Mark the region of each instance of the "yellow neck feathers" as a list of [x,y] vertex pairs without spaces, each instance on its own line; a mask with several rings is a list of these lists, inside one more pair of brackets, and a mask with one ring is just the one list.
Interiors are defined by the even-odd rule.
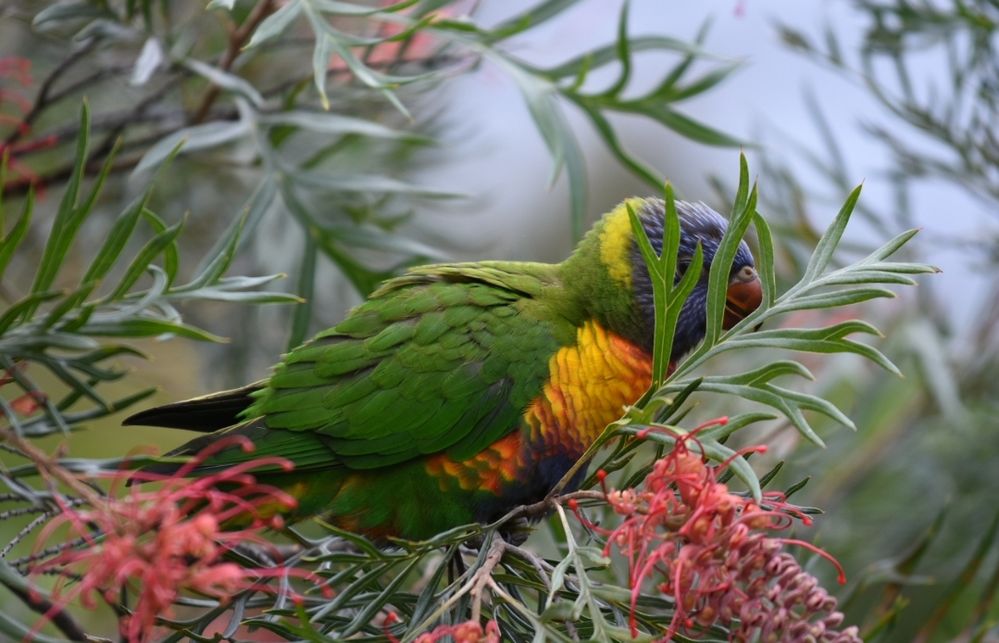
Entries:
[[587,322],[577,331],[577,344],[561,348],[549,361],[550,377],[544,388],[525,413],[525,420],[530,429],[532,443],[540,442],[554,449],[581,454],[608,424],[621,417],[625,405],[632,404],[644,393],[651,383],[651,357],[639,347],[592,322]]

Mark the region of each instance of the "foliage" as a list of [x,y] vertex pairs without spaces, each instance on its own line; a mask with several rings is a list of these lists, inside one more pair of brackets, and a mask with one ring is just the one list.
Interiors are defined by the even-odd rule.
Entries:
[[[50,185],[66,181],[71,169],[60,152],[75,139],[78,128],[68,126],[39,131],[39,125],[88,93],[95,109],[94,127],[104,139],[88,153],[88,174],[105,161],[118,138],[123,138],[123,157],[109,168],[110,175],[142,174],[160,164],[183,141],[178,165],[210,173],[214,195],[204,197],[202,207],[244,200],[249,186],[256,187],[244,235],[250,244],[264,245],[254,230],[279,216],[296,224],[282,227],[278,239],[297,260],[277,268],[296,273],[295,288],[307,303],[294,309],[289,347],[299,344],[316,326],[312,293],[332,265],[363,295],[399,268],[442,256],[442,249],[399,233],[420,207],[458,198],[451,188],[422,185],[405,176],[415,166],[432,161],[441,125],[409,109],[451,79],[485,63],[514,79],[554,160],[553,181],[565,169],[570,187],[572,228],[580,236],[586,211],[586,167],[562,105],[575,105],[625,165],[657,190],[657,174],[624,150],[607,116],[613,113],[633,114],[708,145],[739,145],[739,141],[686,116],[674,105],[713,89],[736,68],[716,61],[697,45],[658,35],[630,36],[626,29],[627,10],[621,14],[618,43],[594,48],[553,67],[539,67],[513,54],[517,38],[569,12],[578,1],[546,0],[491,27],[476,24],[469,0],[412,0],[364,4],[319,0],[212,2],[206,11],[200,1],[163,3],[148,0],[120,3],[75,0],[38,10],[22,9],[31,27],[62,45],[50,70],[3,143],[15,156],[19,172],[5,182],[7,194],[23,194],[31,184]],[[660,52],[681,57],[653,90],[635,99],[627,97],[636,54]],[[619,66],[621,75],[606,90],[585,90],[590,73]],[[131,106],[100,98],[117,92],[129,95]],[[220,231],[229,220],[200,222],[209,231]],[[188,186],[168,192],[174,201],[183,202]],[[697,61],[709,66],[705,73],[692,69]],[[225,363],[243,363],[237,356],[228,355]],[[232,373],[234,382],[246,379],[246,373]],[[274,260],[260,269],[274,272]]]
[[[564,108],[578,109],[622,164],[657,190],[659,175],[624,149],[613,127],[614,114],[635,114],[707,145],[737,145],[740,141],[680,112],[674,104],[716,88],[734,69],[703,51],[703,31],[693,44],[658,35],[629,35],[625,4],[615,42],[546,68],[516,56],[516,38],[572,9],[573,0],[547,0],[494,26],[479,25],[462,2],[410,0],[372,5],[326,0],[214,0],[209,4],[141,0],[113,3],[80,0],[42,8],[20,2],[0,13],[23,17],[52,42],[35,60],[55,55],[32,101],[18,103],[3,148],[9,171],[0,178],[7,200],[22,198],[20,217],[4,227],[0,263],[8,309],[0,318],[5,461],[0,468],[4,522],[24,524],[0,553],[0,584],[36,614],[0,611],[0,632],[20,639],[36,625],[72,638],[80,633],[75,604],[67,607],[41,574],[82,575],[81,591],[99,587],[78,565],[118,541],[73,522],[83,540],[50,538],[75,515],[98,524],[135,493],[106,485],[109,462],[47,455],[31,441],[119,411],[148,394],[147,390],[108,400],[106,384],[125,375],[115,360],[137,354],[131,339],[174,335],[197,340],[219,339],[178,314],[181,302],[203,299],[249,303],[298,301],[281,344],[297,345],[314,325],[324,266],[335,266],[361,294],[398,269],[441,253],[401,232],[419,205],[459,196],[412,180],[410,169],[432,157],[436,125],[414,107],[451,78],[488,64],[515,80],[559,173],[567,173],[574,232],[582,231],[586,168]],[[710,272],[708,339],[672,373],[666,372],[672,321],[695,275],[674,285],[675,254],[656,255],[639,227],[643,255],[657,283],[656,387],[611,427],[576,466],[595,465],[583,489],[519,509],[495,524],[463,526],[424,542],[395,542],[384,548],[320,522],[268,532],[269,545],[249,540],[193,557],[191,568],[234,571],[227,595],[194,581],[171,587],[175,611],[159,613],[159,631],[168,640],[255,637],[265,630],[287,639],[430,640],[443,639],[563,640],[658,637],[679,622],[675,640],[730,637],[749,622],[726,618],[687,623],[683,594],[713,600],[708,588],[688,582],[641,588],[608,537],[628,521],[619,499],[695,444],[715,465],[704,468],[705,489],[723,488],[729,503],[779,512],[782,527],[819,510],[782,505],[807,479],[772,490],[793,465],[758,476],[738,441],[745,428],[783,422],[811,443],[830,443],[829,462],[870,461],[880,438],[915,418],[948,423],[954,393],[926,351],[900,351],[897,339],[884,351],[919,379],[876,378],[848,418],[836,377],[825,369],[830,352],[860,355],[897,375],[893,360],[853,336],[880,334],[855,305],[887,296],[930,266],[892,258],[915,234],[905,231],[877,249],[840,241],[855,209],[887,239],[906,219],[886,217],[861,204],[831,144],[833,189],[846,203],[823,235],[785,211],[800,191],[787,170],[765,160],[769,194],[757,192],[743,159],[729,230]],[[960,61],[962,82],[988,97],[993,26],[987,2],[963,4],[953,17],[920,2],[895,5],[861,3],[880,18],[862,55],[903,60],[912,33],[945,38],[971,31],[976,54]],[[876,131],[899,155],[899,180],[913,172],[960,180],[977,194],[993,199],[994,139],[967,139],[965,118],[903,90],[901,106],[880,82],[869,81],[895,113],[963,158],[960,172],[946,159],[920,157],[887,131]],[[924,578],[914,571],[938,532],[932,528],[909,552],[866,573],[843,604],[847,625],[862,624],[865,635],[888,636],[912,587]],[[765,304],[737,327],[722,332],[725,280],[739,240],[754,228]],[[283,253],[295,258],[292,294],[257,290],[276,277],[224,277],[233,261],[251,274],[275,272],[254,248],[278,246],[275,228],[291,240]],[[148,189],[101,229],[104,203],[153,170],[163,207],[174,209],[192,194],[192,218],[154,215]],[[630,82],[639,52],[678,54],[680,60],[648,91],[635,96]],[[959,394],[975,422],[987,427],[990,390],[972,391],[995,366],[980,358]],[[936,400],[879,423],[880,399],[918,390],[929,379]],[[32,234],[36,190],[56,191],[65,184],[49,235]],[[131,609],[146,619],[140,584],[101,597],[124,625]],[[0,75],[22,92],[34,85],[25,59],[0,59]],[[997,574],[968,609],[972,631],[985,632]],[[969,556],[961,578],[974,578],[986,566],[994,525]],[[732,411],[726,421],[694,428],[693,416],[706,401]],[[526,545],[516,544],[518,521],[552,514]],[[862,432],[847,444],[824,433],[821,416]],[[951,587],[940,601],[927,633],[951,614],[961,587]],[[96,256],[87,258],[78,234],[88,229],[107,230]],[[198,246],[195,236],[211,240],[198,267],[180,259],[179,246]],[[137,535],[140,541],[181,523],[155,515]],[[47,522],[51,546],[21,555],[25,544]],[[298,583],[265,570],[300,570],[323,581]],[[63,115],[86,92],[90,99],[77,126]],[[608,87],[594,89],[590,74],[618,70]],[[754,368],[741,370],[721,354],[750,354]],[[780,377],[816,378],[815,385],[777,385]],[[782,560],[779,571],[800,572],[808,563]],[[5,289],[22,279],[33,284],[10,297]],[[660,541],[691,544],[675,529]],[[805,38],[784,28],[788,38],[817,51]],[[915,327],[891,318],[894,334]],[[179,185],[167,164],[186,170]],[[62,384],[41,386],[38,371]],[[972,123],[987,122],[987,112],[973,111]],[[863,593],[881,590],[871,609]],[[725,486],[736,475],[744,492]]]
[[[80,280],[71,280],[64,269],[76,237],[91,214],[115,158],[114,149],[87,193],[81,191],[90,135],[90,112],[84,103],[74,169],[56,213],[30,289],[21,294],[4,293],[13,299],[0,319],[0,363],[4,370],[3,383],[16,389],[16,394],[6,393],[0,406],[12,429],[20,435],[40,436],[56,431],[68,431],[77,424],[110,415],[148,396],[152,390],[141,391],[120,400],[106,400],[96,387],[126,375],[112,363],[117,356],[142,354],[126,344],[101,342],[99,338],[118,337],[136,338],[174,335],[202,341],[224,341],[219,337],[183,322],[176,306],[184,301],[199,300],[264,303],[298,301],[295,296],[256,289],[280,277],[225,277],[239,241],[242,225],[233,226],[227,236],[219,240],[218,249],[188,283],[176,284],[180,262],[177,242],[183,223],[168,226],[148,205],[151,187],[130,203],[116,219]],[[21,213],[4,237],[0,262],[0,276],[16,255],[30,224],[36,198],[30,188]],[[41,391],[29,371],[44,368],[67,389],[62,398],[54,399],[51,391]],[[129,242],[135,240],[140,221],[153,233],[127,264],[124,257]],[[0,202],[0,223],[4,223],[6,210]],[[17,400],[34,401],[15,408]],[[149,286],[138,286],[148,276]],[[62,272],[62,283],[55,285]]]
[[[864,623],[868,641],[986,639],[995,634],[998,568],[991,491],[996,486],[994,426],[999,318],[997,282],[989,278],[967,298],[939,289],[930,281],[920,285],[919,297],[880,322],[889,338],[884,351],[907,372],[902,381],[827,365],[817,373],[821,394],[832,397],[850,394],[851,416],[864,430],[853,440],[830,439],[828,458],[793,457],[783,469],[784,479],[813,475],[813,498],[847,527],[826,526],[821,539],[851,568],[863,568],[861,578],[842,605],[849,622]],[[999,205],[996,180],[999,164],[993,125],[999,118],[995,88],[999,86],[996,46],[999,35],[999,14],[993,1],[940,3],[902,0],[854,3],[867,23],[855,51],[844,44],[857,36],[827,26],[820,37],[810,37],[793,25],[781,24],[778,33],[789,47],[859,83],[886,111],[865,114],[861,127],[884,145],[892,162],[874,172],[873,182],[889,189],[896,199],[882,207],[861,203],[856,210],[866,225],[882,234],[897,226],[914,226],[927,189],[946,190],[959,208],[962,192],[978,200],[985,215],[993,215]],[[788,259],[786,279],[800,270],[818,233],[813,226],[813,205],[825,195],[840,195],[857,173],[821,104],[805,96],[823,142],[821,150],[800,148],[800,157],[824,179],[824,185],[804,184],[793,163],[767,156],[762,159],[763,180],[772,188],[764,205],[774,227],[778,254]],[[940,212],[923,209],[933,229],[908,247],[908,257],[955,250],[966,263],[957,267],[970,277],[993,274],[997,258],[995,228],[978,222],[972,236],[954,229]],[[859,236],[844,244],[847,256],[872,250]],[[905,507],[919,508],[906,520],[885,519]],[[916,72],[939,67],[940,76]]]
[[[599,535],[568,524],[562,503],[608,499],[606,493],[585,490],[548,498],[537,505],[519,508],[495,524],[462,526],[425,542],[395,542],[383,549],[363,538],[321,523],[328,534],[315,539],[292,527],[281,532],[292,541],[279,565],[323,578],[322,587],[335,591],[332,600],[307,590],[291,603],[286,582],[276,591],[261,581],[246,586],[228,585],[235,594],[213,599],[217,586],[184,582],[202,598],[176,597],[177,604],[195,608],[190,616],[159,614],[157,623],[178,633],[208,637],[216,627],[231,633],[242,627],[263,628],[290,639],[391,637],[408,642],[437,627],[489,617],[510,640],[569,640],[574,637],[619,638],[641,631],[653,637],[686,613],[675,608],[681,589],[636,597],[643,576],[622,577],[605,553],[586,541]],[[740,414],[714,426],[685,430],[679,424],[690,396],[702,391],[753,395],[795,420],[799,406],[841,416],[829,403],[812,395],[773,386],[772,380],[785,374],[808,375],[807,368],[796,362],[784,359],[740,375],[683,379],[693,366],[754,336],[753,346],[814,352],[843,351],[865,356],[893,369],[888,360],[867,346],[843,339],[856,330],[874,332],[871,326],[856,321],[813,330],[790,328],[752,333],[756,322],[791,310],[840,306],[891,293],[870,284],[906,282],[906,274],[932,271],[931,267],[887,260],[912,234],[905,233],[866,259],[836,271],[826,270],[853,209],[855,191],[818,245],[801,282],[779,297],[774,291],[772,251],[765,240],[761,245],[759,266],[766,293],[761,310],[725,334],[720,333],[726,281],[711,275],[728,274],[738,240],[752,222],[763,240],[771,238],[766,222],[756,211],[757,191],[750,188],[748,166],[743,158],[732,223],[709,273],[709,339],[623,420],[611,426],[578,466],[584,466],[598,447],[614,438],[616,446],[604,455],[599,471],[620,471],[623,490],[662,467],[664,450],[672,445],[675,455],[692,436],[705,456],[728,464],[751,491],[741,514],[751,517],[757,502],[780,513],[785,505],[773,493],[763,494],[762,485],[742,455],[723,444],[736,431],[772,416],[760,413]],[[10,517],[29,509],[41,515],[16,536],[20,539],[55,513],[81,503],[90,509],[70,509],[106,529],[6,563],[4,583],[66,632],[55,616],[73,623],[57,595],[49,598],[37,589],[27,592],[18,573],[40,570],[70,571],[60,567],[110,550],[114,521],[98,513],[125,501],[96,495],[89,484],[101,478],[103,463],[74,460],[53,461],[31,447],[15,432],[6,430],[5,440],[27,463],[8,470],[4,478],[24,507],[7,510]],[[512,519],[544,515],[554,508],[559,520],[552,528],[557,540],[555,559],[546,559],[508,541]],[[148,603],[129,604],[124,592],[104,587],[104,597],[120,615],[135,614],[126,624],[148,613]],[[673,285],[645,238],[650,268],[665,284],[656,291],[661,298]],[[258,569],[258,557],[231,548],[223,553],[227,562]],[[726,618],[716,626],[704,621],[707,630],[722,634],[737,623]],[[73,553],[92,539],[109,541],[87,554]],[[676,233],[675,206],[667,190],[667,210],[675,218],[664,234]],[[683,296],[662,300],[665,313],[683,304]],[[7,622],[6,631],[19,636],[30,626]],[[148,529],[172,529],[175,522],[148,521]],[[33,489],[28,481],[40,473],[50,484]],[[89,571],[82,571],[82,591],[93,586]],[[60,491],[51,480],[68,484],[71,493]],[[782,563],[773,568],[781,572],[800,568]],[[640,451],[642,442],[657,443],[658,448]],[[788,516],[801,516],[803,511],[792,507]],[[661,336],[655,346],[669,350]],[[173,482],[163,490],[175,494]],[[836,627],[833,616],[824,627]],[[781,583],[768,575],[763,581]],[[658,326],[660,336],[670,329]]]

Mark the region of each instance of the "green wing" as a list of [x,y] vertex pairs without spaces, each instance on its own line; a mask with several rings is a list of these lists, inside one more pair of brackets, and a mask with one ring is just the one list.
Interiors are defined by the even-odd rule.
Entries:
[[[518,427],[520,416],[548,379],[548,358],[561,346],[574,340],[575,328],[570,321],[552,314],[543,293],[556,285],[553,267],[542,264],[478,263],[428,266],[386,283],[342,322],[289,353],[241,417],[248,422],[235,430],[250,437],[257,447],[254,455],[280,455],[294,460],[298,471],[340,464],[357,470],[386,466],[442,451],[457,459],[468,458]],[[211,468],[248,458],[233,450],[205,463]]]

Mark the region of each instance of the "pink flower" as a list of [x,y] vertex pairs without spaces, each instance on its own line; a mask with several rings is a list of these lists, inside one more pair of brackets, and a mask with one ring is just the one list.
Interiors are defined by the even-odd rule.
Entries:
[[833,641],[844,643],[860,641],[856,626],[837,631],[843,618],[834,599],[783,549],[788,543],[803,546],[831,560],[839,570],[841,583],[846,581],[841,568],[828,554],[805,542],[772,535],[789,527],[794,517],[809,525],[810,521],[779,492],[765,492],[762,505],[729,491],[728,486],[717,481],[719,467],[711,467],[687,448],[692,435],[678,436],[673,450],[654,464],[653,469],[639,488],[620,490],[604,489],[606,501],[621,518],[619,526],[609,530],[593,525],[582,516],[576,503],[569,503],[582,522],[606,538],[605,556],[617,549],[629,562],[629,583],[632,590],[631,634],[638,635],[634,611],[641,592],[651,582],[658,591],[674,597],[677,605],[663,641],[680,632],[695,632],[717,623],[730,627],[730,640]]
[[[441,641],[448,640],[458,643],[500,643],[501,636],[498,624],[493,620],[488,621],[484,629],[477,621],[470,620],[456,625],[441,625],[428,632],[421,634],[415,639],[413,643],[437,643]],[[389,611],[383,620],[382,625],[386,637],[390,643],[400,643],[398,639],[387,630],[389,626],[399,621],[398,615],[394,611]]]
[[[32,128],[26,118],[31,109],[31,102],[23,91],[32,85],[31,61],[21,56],[0,57],[0,126],[7,125],[13,130],[9,133],[0,132],[0,139],[7,139],[14,142],[0,141],[0,157],[7,155],[8,168],[20,177],[19,182],[39,185],[40,177],[18,158],[23,155],[54,146],[59,140],[52,135],[25,141],[18,140],[29,135]],[[13,81],[14,88],[5,87],[4,81]],[[8,113],[8,106],[14,113]]]
[[501,639],[498,624],[492,620],[487,623],[484,629],[480,623],[473,621],[469,621],[455,625],[442,625],[429,632],[422,634],[415,639],[414,643],[435,643],[446,640],[447,636],[455,643],[499,643]]
[[[276,512],[294,507],[296,501],[278,489],[257,483],[249,471],[264,466],[292,469],[290,461],[273,457],[262,457],[208,476],[185,480],[197,464],[218,450],[236,445],[250,452],[252,444],[242,437],[219,441],[195,457],[172,476],[127,471],[111,472],[112,484],[109,496],[89,495],[86,509],[71,506],[55,493],[62,512],[46,525],[36,546],[36,550],[57,531],[68,526],[64,542],[81,539],[82,547],[65,549],[31,568],[31,575],[54,573],[65,579],[80,579],[69,590],[62,582],[56,585],[52,614],[78,598],[84,607],[95,608],[99,596],[114,604],[124,602],[126,589],[136,598],[130,615],[123,618],[120,624],[121,636],[132,642],[146,640],[159,617],[171,615],[174,602],[184,592],[193,592],[225,601],[238,592],[250,589],[268,591],[267,578],[300,577],[320,586],[320,579],[307,571],[284,567],[247,568],[224,560],[224,554],[241,545],[255,545],[268,551],[274,549],[260,534],[267,527],[281,527],[282,521]],[[145,484],[124,489],[124,482],[158,482],[157,489]]]

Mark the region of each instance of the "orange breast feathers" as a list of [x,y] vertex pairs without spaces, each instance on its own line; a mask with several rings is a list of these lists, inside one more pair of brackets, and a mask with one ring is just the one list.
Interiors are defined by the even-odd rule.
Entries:
[[624,406],[635,402],[651,384],[652,359],[645,351],[629,341],[606,330],[594,322],[587,322],[578,330],[576,345],[561,348],[549,361],[550,376],[541,393],[526,411],[525,420],[531,431],[530,442],[543,444],[555,450],[581,454],[598,436],[607,425],[622,415]]
[[539,447],[547,452],[578,456],[591,444],[605,427],[623,414],[624,406],[635,402],[651,384],[652,358],[639,347],[591,322],[587,322],[577,332],[577,344],[560,348],[549,360],[549,380],[525,411],[524,420],[527,433],[513,432],[469,460],[458,462],[443,454],[427,458],[426,472],[436,478],[443,492],[455,485],[463,490],[480,489],[497,493],[504,484],[516,480],[529,458],[521,449],[530,449],[535,457],[548,455],[536,452]]

